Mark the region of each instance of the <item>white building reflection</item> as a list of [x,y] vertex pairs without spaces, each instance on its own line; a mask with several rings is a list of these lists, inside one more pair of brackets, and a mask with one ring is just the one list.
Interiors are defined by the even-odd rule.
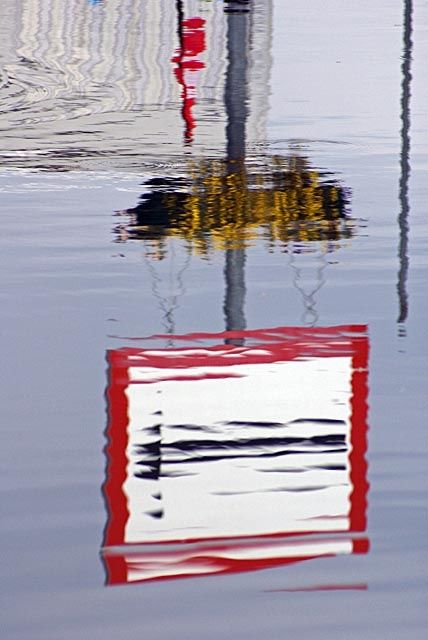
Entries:
[[[2,45],[16,51],[16,59],[6,65],[6,77],[13,88],[0,113],[0,130],[11,131],[0,158],[3,163],[30,165],[42,159],[47,168],[60,165],[104,168],[101,158],[114,153],[111,163],[129,168],[136,165],[137,160],[158,153],[161,147],[164,157],[183,153],[185,91],[191,91],[185,84],[195,83],[192,116],[194,120],[194,148],[200,153],[215,155],[224,151],[226,119],[223,102],[225,87],[227,16],[222,2],[204,2],[200,0],[110,0],[101,4],[82,0],[17,0],[14,11],[7,14],[8,36],[14,41]],[[269,65],[272,3],[261,0],[254,0],[252,7],[251,50],[247,81],[253,86],[249,107],[249,128],[253,143],[265,140],[266,103],[269,93]],[[192,20],[201,22],[198,34],[192,33]],[[178,70],[181,64],[184,70],[184,85],[180,80]],[[197,35],[200,39],[200,50],[193,50]],[[12,133],[19,126],[19,135]]]

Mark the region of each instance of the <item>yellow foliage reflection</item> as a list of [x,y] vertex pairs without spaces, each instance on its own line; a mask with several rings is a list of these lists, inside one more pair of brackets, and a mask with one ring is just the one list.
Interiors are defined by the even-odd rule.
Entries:
[[288,158],[273,156],[257,162],[228,162],[220,160],[204,160],[190,165],[188,178],[154,178],[146,185],[151,190],[142,196],[139,206],[123,212],[130,216],[130,224],[119,228],[119,239],[137,238],[145,241],[151,248],[151,256],[161,259],[165,253],[165,239],[172,236],[186,240],[191,250],[199,255],[207,255],[212,251],[247,247],[255,238],[264,237],[271,248],[287,244],[290,240],[305,242],[346,238],[352,234],[352,226],[346,211],[348,200],[346,190],[336,181],[330,180],[309,166],[307,159],[295,156]]

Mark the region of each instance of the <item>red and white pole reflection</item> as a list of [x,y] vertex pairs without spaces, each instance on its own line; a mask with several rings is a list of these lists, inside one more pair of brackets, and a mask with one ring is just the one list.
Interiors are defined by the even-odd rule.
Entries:
[[367,424],[368,339],[365,326],[342,326],[330,328],[280,328],[175,337],[184,342],[181,348],[154,349],[124,348],[108,352],[109,371],[106,481],[103,488],[108,514],[102,553],[109,584],[117,584],[250,571],[326,556],[367,552],[366,528],[367,466],[365,459]]
[[196,95],[198,72],[205,67],[204,63],[199,57],[205,50],[205,20],[199,17],[195,17],[185,18],[183,4],[182,0],[177,0],[178,34],[179,45],[172,60],[174,64],[174,73],[177,80],[181,87],[182,109],[182,115],[185,126],[184,135],[184,139],[186,143],[191,143],[193,139],[193,131],[196,126],[195,117],[192,110],[196,102]]

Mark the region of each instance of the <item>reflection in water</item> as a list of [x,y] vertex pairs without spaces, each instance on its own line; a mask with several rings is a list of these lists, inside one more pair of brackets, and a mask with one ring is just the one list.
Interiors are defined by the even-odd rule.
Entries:
[[[318,557],[367,551],[367,539],[353,536],[366,531],[366,438],[368,341],[363,327],[347,326],[318,329],[283,328],[209,335],[176,337],[193,346],[170,349],[119,349],[108,353],[109,371],[106,481],[103,488],[108,514],[102,551],[109,584],[256,570]],[[218,342],[245,339],[246,347]]]
[[[254,115],[263,112],[266,118],[268,87],[271,60],[268,53],[260,57],[266,74],[263,81],[259,64],[254,91],[257,99],[252,103],[253,88],[250,71],[254,71],[253,56],[265,47],[269,53],[271,42],[271,16],[260,12],[259,3],[232,2],[228,5],[226,42],[227,60],[224,94],[224,107],[227,120],[225,154],[225,159],[202,158],[189,161],[185,175],[173,174],[153,178],[147,182],[139,205],[124,212],[131,219],[130,223],[118,227],[119,239],[138,238],[153,246],[153,255],[161,259],[165,255],[166,237],[174,235],[184,239],[196,253],[207,255],[211,249],[242,250],[253,239],[261,234],[267,238],[270,248],[277,242],[286,244],[291,240],[308,241],[325,239],[334,240],[351,234],[346,213],[347,194],[341,185],[312,168],[306,158],[295,156],[287,158],[258,153],[248,154]],[[193,21],[187,56],[197,56],[204,48],[201,21]],[[185,139],[190,142],[194,121],[191,115],[192,97],[188,106],[187,88],[183,84]],[[181,39],[185,38],[183,2],[177,2]],[[202,64],[192,59],[190,72],[200,69]],[[264,30],[254,26],[259,18],[266,20]],[[265,90],[265,102],[259,100],[260,88]],[[259,144],[266,141],[259,125]],[[250,7],[255,9],[252,13],[247,12]],[[254,36],[261,33],[258,40]]]
[[365,591],[368,589],[367,584],[330,584],[326,585],[317,585],[306,587],[287,588],[283,589],[277,589],[267,590],[268,593],[279,593],[283,592],[286,593],[307,592],[330,591]]
[[305,266],[297,262],[296,257],[300,254],[298,250],[292,248],[289,253],[290,257],[290,264],[294,274],[293,285],[301,293],[304,309],[301,321],[306,326],[315,326],[318,320],[318,313],[316,309],[316,305],[315,296],[325,283],[325,277],[324,272],[327,266],[327,257],[325,251],[321,251],[318,255],[318,263],[316,267],[315,281],[307,287],[303,274]]
[[[177,308],[179,295],[183,288],[183,276],[191,254],[208,257],[216,250],[225,251],[225,278],[226,288],[224,309],[227,330],[243,330],[246,326],[244,313],[246,248],[258,240],[263,240],[268,251],[273,251],[276,246],[290,255],[290,265],[294,272],[293,284],[301,293],[305,311],[302,320],[306,325],[314,325],[319,318],[315,308],[315,295],[325,282],[324,273],[327,263],[326,255],[337,247],[339,241],[352,236],[354,225],[348,212],[349,194],[338,182],[312,169],[305,158],[296,156],[288,158],[263,156],[257,160],[212,160],[192,161],[188,175],[150,179],[144,186],[148,190],[135,208],[117,214],[126,221],[116,226],[116,238],[119,243],[135,238],[143,242],[145,259],[151,275],[153,292],[159,302],[165,326],[169,325],[173,334],[173,310]],[[178,286],[166,296],[160,294],[160,277],[157,266],[151,262],[169,260],[169,282],[174,277]],[[304,256],[311,252],[316,263],[315,284],[306,285],[300,255]],[[184,241],[186,258],[177,261],[175,238]],[[236,135],[233,148],[237,152]]]
[[272,249],[277,244],[283,247],[290,242],[333,241],[351,237],[353,225],[347,213],[349,194],[340,184],[312,168],[304,157],[266,156],[233,166],[232,172],[227,160],[205,160],[189,165],[189,176],[154,178],[145,183],[146,192],[142,195],[140,205],[122,212],[130,218],[131,223],[117,226],[117,240],[124,240],[132,238],[144,240],[147,246],[152,248],[153,258],[165,258],[168,237],[174,236],[184,239],[192,250],[199,255],[207,255],[215,249],[243,248],[260,236],[266,240],[268,248]]
[[179,306],[179,298],[184,295],[185,291],[184,280],[184,275],[190,264],[191,254],[185,255],[184,260],[180,263],[173,244],[170,248],[170,267],[168,280],[169,290],[166,294],[162,293],[163,278],[157,271],[153,262],[146,253],[144,257],[150,276],[152,292],[162,314],[162,321],[165,331],[172,336],[175,332],[175,323],[174,314]]
[[179,46],[173,60],[176,64],[175,73],[177,79],[182,88],[182,99],[183,103],[182,110],[183,119],[185,123],[184,141],[189,144],[193,139],[193,129],[196,127],[192,109],[195,103],[196,87],[196,73],[206,66],[198,57],[205,49],[205,20],[197,17],[193,18],[185,19],[184,14],[184,4],[183,0],[176,0],[178,27],[178,32]]
[[248,67],[249,39],[249,16],[241,15],[237,12],[229,12],[227,19],[227,67],[225,89],[225,107],[227,116],[226,137],[227,142],[226,155],[230,168],[228,173],[234,174],[236,164],[244,161],[246,150],[246,122],[248,114],[248,92],[249,88],[247,75]]
[[[245,309],[244,311],[246,293],[245,274],[245,265],[246,257],[244,249],[233,249],[226,252],[224,272],[225,282],[225,292],[223,309],[225,318],[225,325],[226,331],[241,331],[246,328]],[[243,344],[242,339],[235,339],[227,339],[225,343],[238,345]]]
[[[408,314],[408,303],[407,282],[409,262],[408,253],[409,219],[410,209],[408,193],[409,189],[410,167],[410,108],[411,86],[412,32],[412,18],[413,4],[412,0],[404,0],[404,22],[403,45],[401,115],[402,126],[401,131],[401,171],[399,188],[400,212],[398,219],[400,234],[399,249],[398,253],[400,264],[398,275],[397,289],[399,301],[399,314],[397,322],[401,324],[406,322]],[[404,333],[404,327],[400,327],[400,332]]]
[[[226,75],[226,36],[229,20],[241,16],[235,12],[225,10],[241,3],[208,2],[201,0],[111,0],[97,4],[80,0],[17,0],[13,11],[7,12],[6,40],[0,42],[0,56],[8,60],[0,86],[0,129],[4,134],[4,143],[0,152],[0,165],[44,168],[50,170],[67,170],[83,168],[141,170],[144,165],[155,169],[161,155],[165,163],[182,159],[183,151],[211,157],[222,155],[226,144],[224,102]],[[246,81],[254,86],[248,105],[249,143],[253,146],[265,141],[266,103],[269,92],[269,59],[272,19],[272,0],[251,0],[251,47],[247,49]]]
[[[267,99],[269,82],[271,33],[271,15],[269,10],[260,13],[260,3],[232,2],[227,5],[227,33],[226,38],[227,64],[225,76],[224,103],[226,119],[225,158],[192,158],[182,170],[151,178],[144,185],[145,190],[137,207],[121,212],[127,220],[116,227],[117,240],[139,239],[144,243],[146,255],[164,261],[168,249],[176,250],[171,238],[184,240],[188,252],[206,256],[218,248],[225,251],[225,288],[224,311],[227,330],[244,330],[246,326],[244,306],[246,289],[245,280],[246,247],[258,238],[263,237],[270,251],[278,244],[289,253],[302,251],[291,242],[327,241],[321,250],[322,266],[317,269],[317,283],[307,292],[302,284],[301,269],[293,259],[292,266],[295,272],[294,284],[303,296],[305,325],[314,325],[318,319],[314,296],[324,282],[325,253],[332,249],[332,242],[351,235],[352,227],[347,208],[350,198],[340,183],[310,166],[306,158],[294,155],[287,158],[268,155],[266,143],[262,145],[263,151],[248,153],[250,131],[254,125],[258,131],[259,143],[264,142],[262,117],[254,118],[254,113],[267,113]],[[177,1],[177,9],[181,51],[185,51],[190,63],[189,74],[205,66],[194,58],[204,50],[203,21],[184,19],[183,2]],[[159,302],[165,327],[173,334],[173,311],[177,306],[178,295],[170,293],[170,301],[159,293],[159,277],[154,267],[150,266],[154,294]],[[190,144],[195,123],[192,114],[194,98],[188,95],[188,86],[195,84],[184,80],[183,69],[179,67],[177,76],[183,86],[183,101],[184,139]],[[268,48],[255,65],[254,52],[262,51],[261,42]],[[265,89],[264,102],[259,99],[260,86]],[[259,28],[257,18],[263,18],[264,28]],[[186,34],[190,38],[188,46],[183,45]],[[253,86],[250,82],[252,70],[256,81]],[[233,339],[232,344],[242,344],[242,339]],[[252,102],[253,90],[257,98]],[[182,62],[181,54],[176,60]]]

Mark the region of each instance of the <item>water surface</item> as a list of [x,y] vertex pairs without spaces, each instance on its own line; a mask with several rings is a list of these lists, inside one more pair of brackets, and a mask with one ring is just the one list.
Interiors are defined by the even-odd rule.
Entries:
[[104,638],[140,634],[158,638],[297,636],[304,638],[423,638],[426,625],[426,406],[427,136],[427,8],[424,2],[326,3],[263,1],[244,3],[192,0],[6,1],[1,28],[0,185],[2,205],[2,502],[5,638]]

